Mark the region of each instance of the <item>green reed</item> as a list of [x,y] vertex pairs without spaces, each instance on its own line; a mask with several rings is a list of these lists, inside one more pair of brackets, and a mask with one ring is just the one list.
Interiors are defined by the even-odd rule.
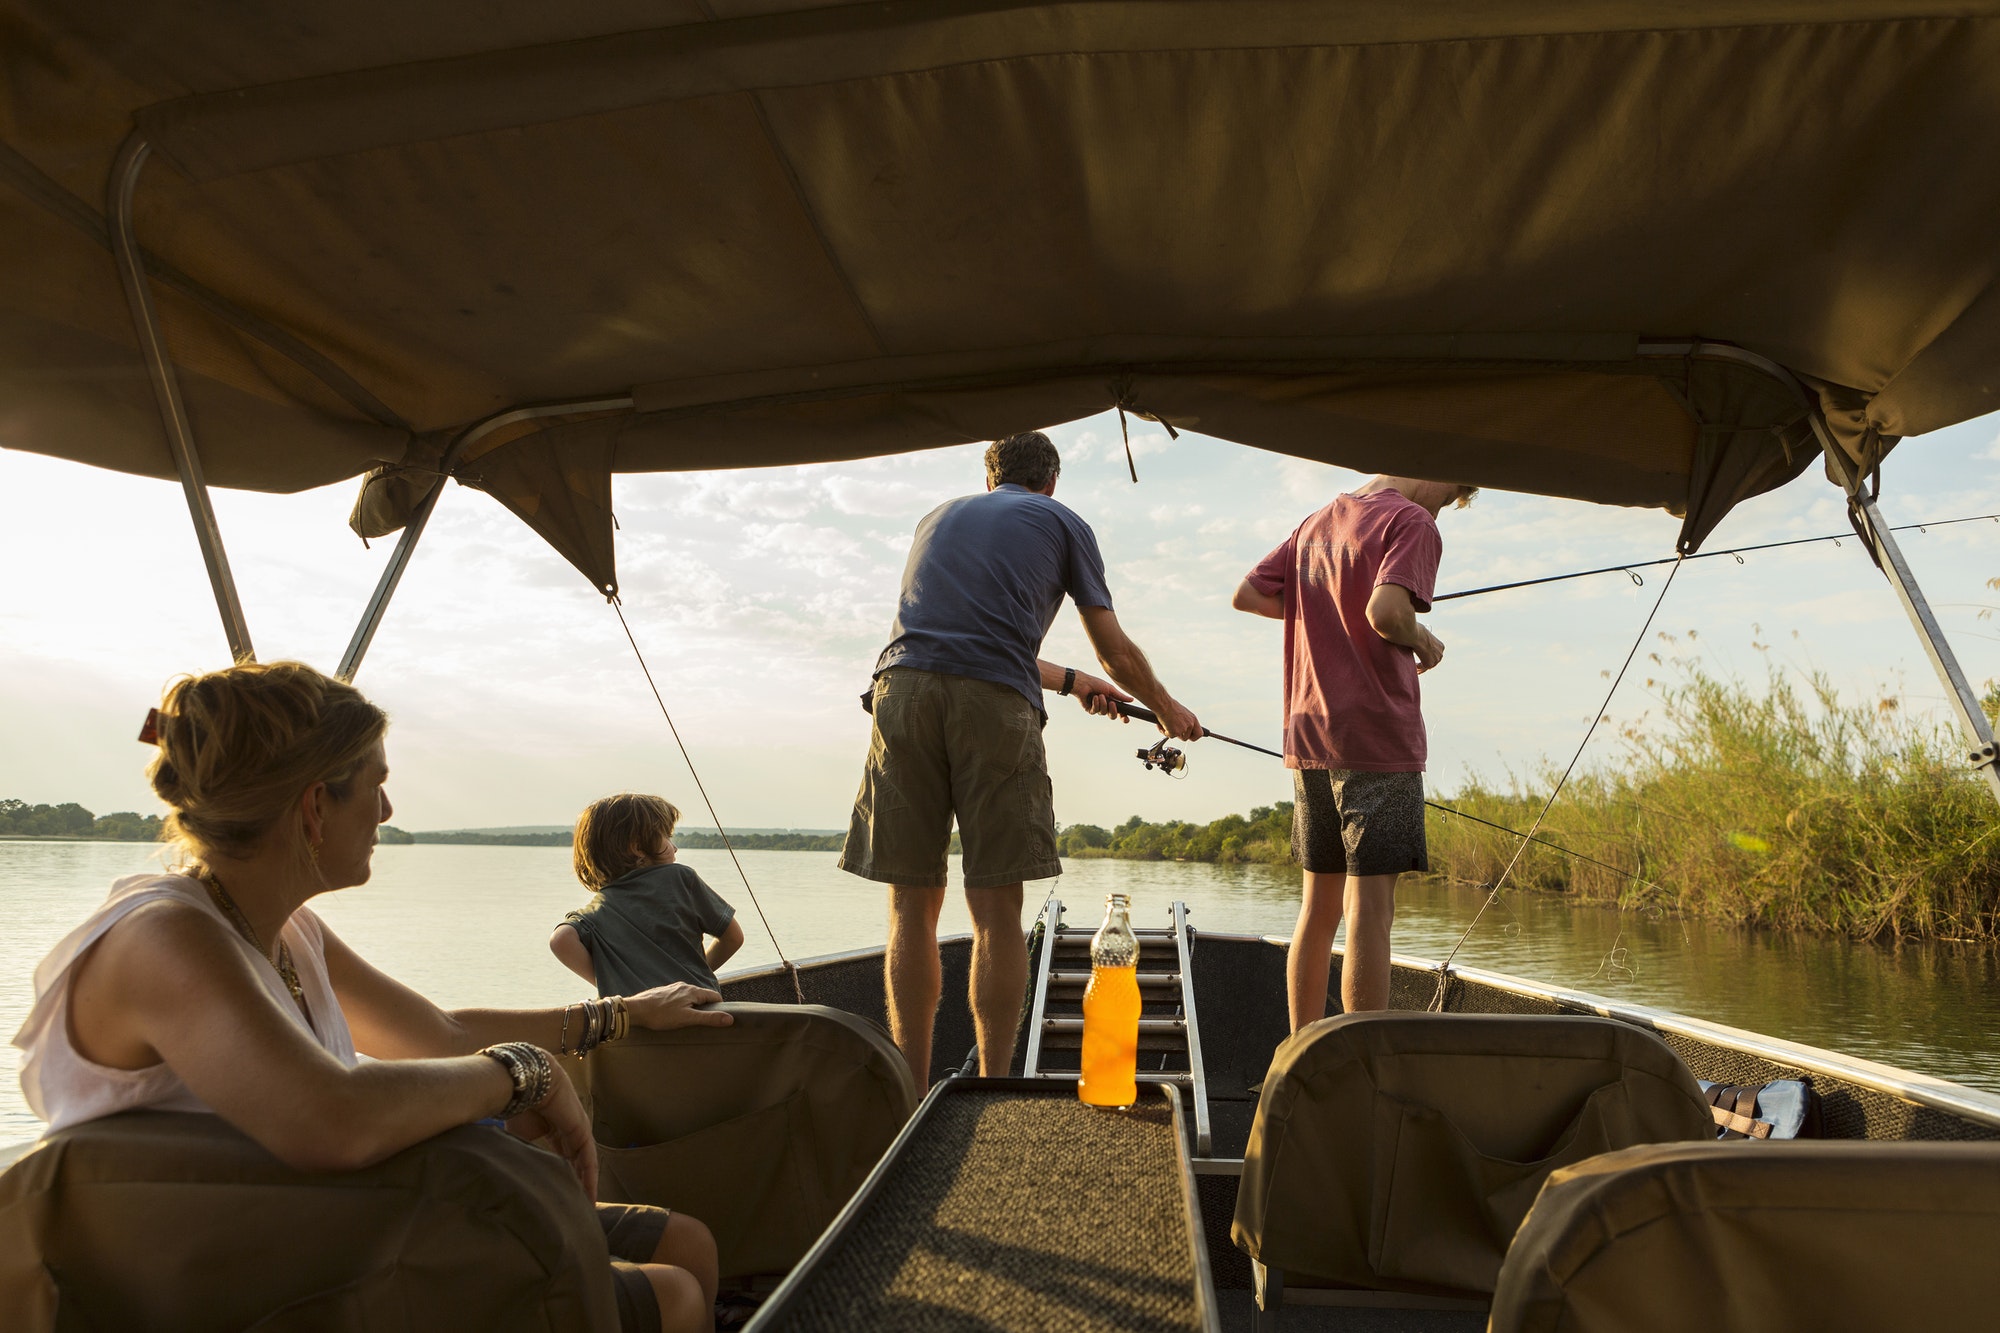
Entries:
[[[1761,692],[1677,658],[1674,681],[1653,681],[1659,713],[1620,729],[1623,754],[1573,778],[1552,809],[1539,836],[1631,871],[1640,883],[1531,844],[1516,865],[1510,885],[1628,907],[1657,907],[1767,926],[1837,932],[1857,937],[1990,939],[2000,935],[2000,806],[1969,769],[1957,730],[1910,717],[1895,697],[1868,705],[1843,702],[1822,673],[1795,680],[1773,669]],[[1432,869],[1459,881],[1491,885],[1519,842],[1515,838],[1431,810],[1428,831]],[[1545,770],[1498,785],[1474,778],[1442,802],[1525,831],[1557,774]]]

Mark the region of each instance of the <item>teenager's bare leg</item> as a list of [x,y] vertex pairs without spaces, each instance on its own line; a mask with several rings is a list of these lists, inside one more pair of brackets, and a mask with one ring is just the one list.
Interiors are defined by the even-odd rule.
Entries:
[[1351,1013],[1386,1010],[1389,1001],[1391,933],[1395,910],[1394,894],[1399,875],[1349,876],[1345,882],[1346,947],[1344,952],[1342,994],[1344,1011]]
[[974,1019],[981,1075],[1002,1078],[1009,1073],[1027,981],[1028,955],[1022,923],[1023,889],[1019,883],[966,891],[974,932],[969,998]]
[[1307,871],[1303,872],[1301,909],[1287,956],[1288,999],[1291,1030],[1295,1032],[1307,1024],[1326,1017],[1332,946],[1342,920],[1347,877],[1340,874],[1323,874]]
[[892,1038],[908,1064],[919,1092],[928,1088],[935,1016],[941,993],[941,963],[937,942],[937,925],[946,889],[892,885],[890,891],[890,921],[885,963],[885,977]]

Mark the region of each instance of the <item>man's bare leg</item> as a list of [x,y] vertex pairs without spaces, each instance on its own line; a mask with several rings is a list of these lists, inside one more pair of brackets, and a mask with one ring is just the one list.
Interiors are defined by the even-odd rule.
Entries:
[[1347,878],[1339,874],[1326,874],[1304,871],[1301,909],[1287,956],[1288,1005],[1292,1032],[1326,1017],[1332,946],[1342,919]]
[[937,941],[937,925],[946,890],[942,887],[890,886],[890,926],[885,961],[885,979],[892,1038],[909,1065],[918,1093],[928,1088],[935,1016],[941,993],[941,963]]
[[1023,889],[1019,883],[966,891],[974,932],[969,991],[982,1077],[1004,1077],[1009,1073],[1027,981],[1028,956],[1022,921]]
[[1344,1011],[1351,1013],[1386,1010],[1389,1001],[1391,932],[1395,911],[1394,894],[1399,875],[1349,876],[1345,882],[1346,947],[1344,952],[1342,994]]

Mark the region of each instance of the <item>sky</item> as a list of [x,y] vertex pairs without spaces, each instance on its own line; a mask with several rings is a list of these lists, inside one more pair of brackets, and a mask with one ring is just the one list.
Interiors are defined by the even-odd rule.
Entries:
[[[723,822],[732,827],[843,828],[860,773],[869,725],[857,702],[887,633],[913,526],[941,501],[984,488],[979,446],[848,463],[617,478],[619,568],[626,612]],[[710,823],[611,610],[584,578],[488,496],[453,485],[443,498],[356,682],[391,713],[389,789],[403,829],[568,823],[588,800],[622,788],[660,792],[683,807],[689,826]],[[227,649],[177,483],[136,478],[0,448],[0,798],[155,812],[136,731],[170,677],[227,664]],[[1360,478],[1343,470],[1135,422],[1136,487],[1128,478],[1114,414],[1052,429],[1066,465],[1056,494],[1096,528],[1120,619],[1170,689],[1215,731],[1274,746],[1280,726],[1281,627],[1228,608],[1237,580],[1307,514]],[[1448,655],[1423,681],[1433,792],[1567,760],[1658,593],[1661,569],[1639,586],[1620,574],[1442,604],[1427,619]],[[1852,540],[1691,564],[1683,569],[1655,625],[1679,641],[1651,643],[1608,711],[1617,724],[1657,715],[1661,655],[1698,653],[1707,669],[1761,683],[1766,671],[1827,671],[1849,699],[1892,697],[1942,718],[1942,694],[1889,587]],[[296,657],[332,671],[392,544],[365,546],[345,527],[357,482],[286,496],[217,491],[214,502],[260,658]],[[1208,741],[1193,745],[1184,781],[1142,771],[1132,752],[1157,733],[1098,720],[1052,696],[1047,738],[1059,822],[1113,824],[1133,815],[1204,821],[1290,798],[1278,761]],[[1664,514],[1487,490],[1467,511],[1445,511],[1439,591],[1670,554],[1679,522]],[[1893,523],[2000,512],[2000,415],[1903,442],[1884,468],[1883,510]],[[1981,618],[2000,598],[2000,522],[1905,533],[1905,548],[1975,684],[2000,676],[2000,622]],[[1789,486],[1738,507],[1707,541],[1709,550],[1846,530],[1841,495],[1815,467]],[[1052,661],[1094,668],[1074,611],[1066,606],[1043,650]],[[1617,762],[1617,732],[1600,728],[1584,762]]]

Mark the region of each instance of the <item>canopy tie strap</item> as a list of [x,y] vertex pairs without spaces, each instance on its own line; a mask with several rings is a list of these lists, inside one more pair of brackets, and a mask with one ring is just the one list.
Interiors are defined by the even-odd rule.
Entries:
[[1484,901],[1439,968],[1436,992],[1428,1008],[1433,1012],[1443,1012],[1449,983],[1451,964],[1486,912],[1498,898],[1502,888],[1529,844],[1541,828],[1549,811],[1570,778],[1596,728],[1605,718],[1607,709],[1645,638],[1683,562],[1678,558],[1670,569],[1657,597],[1602,703],[1595,712],[1569,763],[1546,799],[1529,830],[1525,833]]
[[757,914],[791,982],[797,1004],[805,1005],[800,970],[785,954],[740,862],[735,849],[673,720],[623,612],[621,599],[615,593],[607,599],[611,604],[674,739]]
[[1170,438],[1177,440],[1179,433],[1171,423],[1164,418],[1145,411],[1132,402],[1129,382],[1122,380],[1113,386],[1116,397],[1116,401],[1125,453],[1132,482],[1137,485],[1138,480],[1131,446],[1127,416],[1128,411],[1144,420],[1149,420],[1161,425],[1167,432]]

